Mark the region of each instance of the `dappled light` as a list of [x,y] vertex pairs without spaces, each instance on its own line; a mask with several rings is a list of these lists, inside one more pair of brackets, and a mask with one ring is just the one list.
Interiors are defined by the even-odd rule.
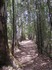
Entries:
[[0,70],[52,70],[52,0],[0,0]]
[[[19,47],[23,48],[24,49],[19,49],[16,47],[14,54],[16,59],[14,59],[13,63],[14,67],[8,66],[10,67],[5,67],[5,66],[1,69],[5,70],[3,69],[8,70],[10,70],[8,69],[13,70],[13,69],[16,70],[35,70],[33,69],[38,70],[49,70],[50,69],[51,70],[52,68],[52,64],[51,66],[52,62],[51,63],[50,58],[44,55],[42,55],[38,54],[37,47],[35,43],[33,42],[35,41],[29,40],[28,41],[24,41],[20,42],[20,45],[23,45]],[[19,67],[18,63],[19,61],[20,65]],[[25,46],[25,47],[24,48],[24,46]]]

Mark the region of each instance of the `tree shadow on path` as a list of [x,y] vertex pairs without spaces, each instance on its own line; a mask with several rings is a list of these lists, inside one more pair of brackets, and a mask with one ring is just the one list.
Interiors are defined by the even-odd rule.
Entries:
[[[28,41],[22,41],[22,42],[19,42],[20,45],[19,48],[15,47],[15,49],[14,49],[14,55],[16,59],[16,61],[14,60],[14,63],[13,64],[14,64],[14,67],[11,67],[11,66],[5,67],[5,66],[1,69],[0,70],[52,70],[52,61],[50,60],[50,58],[44,55],[42,55],[38,53],[38,51],[37,51],[37,46],[34,41],[28,40]],[[18,66],[18,64],[15,63],[18,63],[17,61],[19,61],[19,63],[21,64],[22,67]],[[39,54],[39,55],[38,54]]]

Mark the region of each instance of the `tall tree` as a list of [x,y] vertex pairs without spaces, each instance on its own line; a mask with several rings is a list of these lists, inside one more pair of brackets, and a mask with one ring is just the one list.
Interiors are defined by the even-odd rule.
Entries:
[[41,53],[43,53],[43,49],[44,45],[43,40],[43,35],[42,24],[43,24],[42,21],[43,23],[42,18],[41,5],[41,0],[38,1],[36,3],[37,15],[37,41],[38,51]]
[[14,25],[15,26],[14,22],[15,24],[14,20],[15,22],[14,17],[15,19],[14,14],[14,0],[12,0],[12,4],[13,14],[13,35],[12,46],[12,53],[14,56],[14,36],[15,38],[14,34],[15,30],[14,27],[15,29]]
[[47,0],[48,10],[49,8],[49,13],[50,23],[49,21],[50,27],[50,39],[49,42],[50,40],[50,45],[49,54],[51,54],[52,52],[51,40],[52,38],[52,4],[51,0]]
[[8,51],[9,49],[8,48],[7,35],[7,23],[6,25],[7,19],[7,14],[6,9],[5,0],[0,0],[0,66],[6,64],[6,63],[8,60],[8,53],[9,55]]

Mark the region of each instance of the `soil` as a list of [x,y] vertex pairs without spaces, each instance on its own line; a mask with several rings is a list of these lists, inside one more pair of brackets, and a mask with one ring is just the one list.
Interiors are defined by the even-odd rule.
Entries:
[[13,61],[13,67],[11,66],[4,66],[1,68],[0,69],[1,70],[52,70],[52,60],[50,60],[50,58],[42,54],[39,54],[37,48],[37,46],[34,41],[30,40],[25,41],[27,40],[20,42],[19,43],[20,45],[18,49],[17,46],[15,47],[14,52],[15,59]]

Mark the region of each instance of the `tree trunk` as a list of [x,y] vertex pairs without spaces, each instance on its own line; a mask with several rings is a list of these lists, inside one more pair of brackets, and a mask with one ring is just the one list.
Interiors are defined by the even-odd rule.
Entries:
[[12,55],[14,55],[14,43],[15,33],[14,35],[15,29],[15,27],[14,20],[15,22],[14,17],[15,19],[14,12],[14,0],[12,0],[12,4],[13,14],[13,35],[12,46]]
[[51,43],[52,39],[51,41],[52,37],[52,5],[50,1],[52,0],[47,0],[47,4],[49,9],[49,14],[50,20],[49,24],[50,22],[50,42],[49,46],[50,44],[49,55],[52,53],[52,47]]
[[0,0],[0,66],[5,65],[8,60],[8,49],[9,51],[8,47],[7,36],[7,24],[6,26],[7,19],[7,15],[5,5],[5,1],[4,0]]
[[36,36],[37,42],[36,40],[38,48],[38,52],[42,54],[43,52],[44,45],[43,40],[42,28],[42,24],[41,19],[42,21],[41,16],[42,16],[41,13],[41,0],[39,2],[39,4],[37,1],[36,8],[37,10],[38,8],[37,17],[37,38]]

